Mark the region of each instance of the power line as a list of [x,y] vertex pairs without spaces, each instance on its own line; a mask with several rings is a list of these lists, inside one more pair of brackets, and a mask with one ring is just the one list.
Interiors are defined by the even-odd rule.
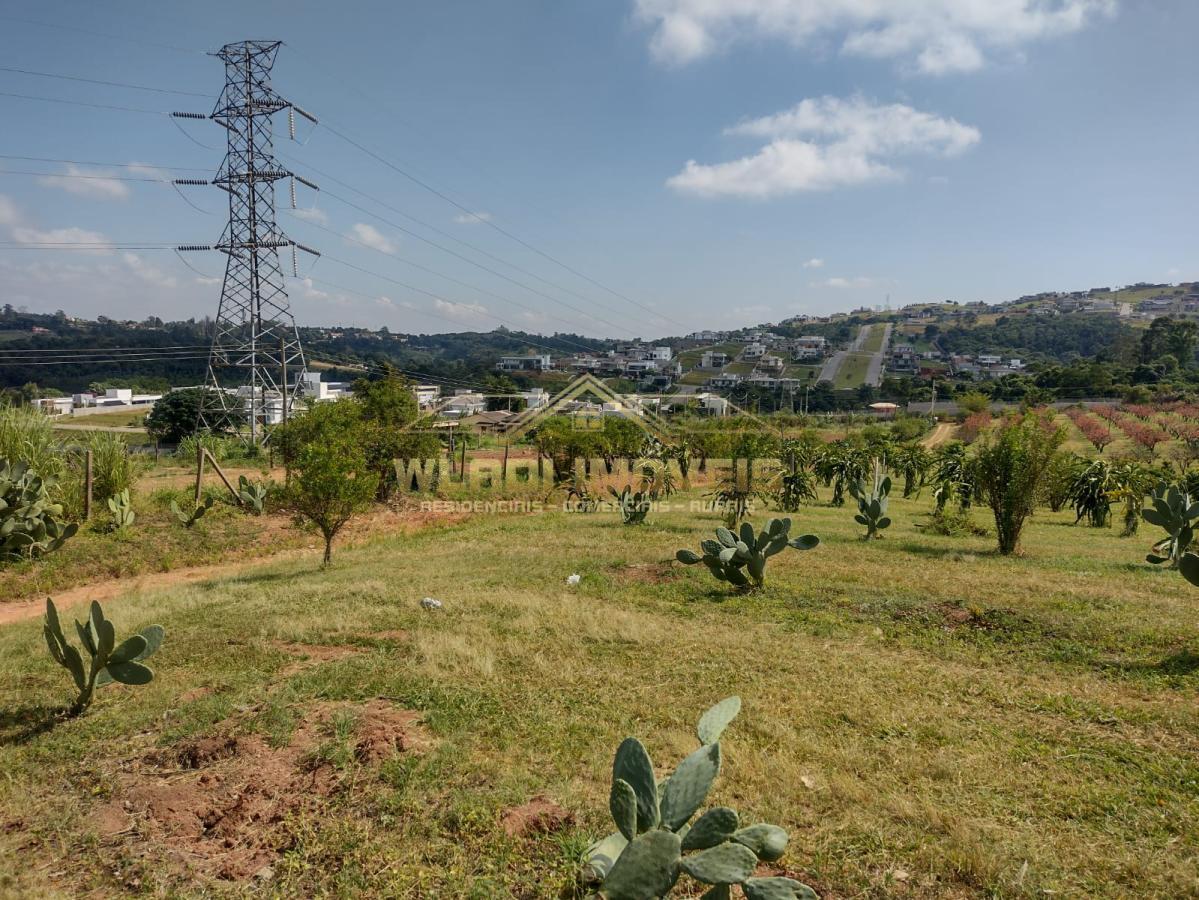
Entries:
[[686,326],[615,290],[577,270],[538,248],[491,220],[480,216],[474,211],[431,185],[388,160],[325,121],[323,124],[326,129],[352,146],[478,221],[576,276],[611,294],[632,304],[655,316],[685,328]]
[[96,180],[157,183],[166,183],[166,179],[105,174],[62,173],[22,170],[0,169],[0,175],[14,175]]
[[[559,353],[564,352],[562,346],[564,344],[580,348],[589,353],[600,352],[593,348],[561,337],[553,336],[547,338],[558,342],[559,346],[552,346],[534,341],[514,333],[508,332],[503,337],[541,349]],[[376,296],[342,286],[333,282],[309,276],[308,280],[328,287],[341,292],[352,294],[371,300],[378,300]],[[450,323],[461,328],[464,323],[422,308],[404,308],[408,311]],[[487,313],[486,316],[494,319],[504,325],[503,321]],[[488,333],[496,333],[494,329]]]
[[[507,275],[427,238],[362,206],[323,188],[322,193],[391,227],[458,259],[521,288],[581,314],[591,319],[620,330],[635,334],[631,329],[609,322],[575,306],[517,280]],[[512,302],[499,295],[491,294],[499,299]],[[310,223],[317,227],[323,227],[315,223]],[[584,297],[584,301],[591,302]],[[474,286],[463,284],[468,287]]]
[[32,76],[94,84],[103,86],[114,87],[166,94],[173,94],[191,96],[212,99],[210,94],[188,91],[162,88],[140,85],[124,82],[109,81],[69,75],[43,72],[12,67],[0,66],[0,71],[15,73]]
[[35,101],[63,104],[112,111],[112,110],[157,115],[169,115],[169,113],[159,110],[152,110],[144,108],[119,105],[104,104],[59,98],[41,96],[12,92],[0,92],[0,96]]
[[56,158],[10,155],[0,154],[0,159],[82,165],[105,166],[117,168],[135,168],[139,167],[167,171],[179,171],[208,172],[212,171],[211,167],[193,167],[167,166],[145,163],[124,163]]
[[[308,163],[301,163],[309,170],[392,212],[445,238],[549,286],[589,303],[591,298],[511,262],[434,225],[416,217],[325,172]],[[377,214],[357,206],[324,188],[323,193],[397,228],[402,227],[390,222]],[[285,158],[292,159],[289,155],[279,154]]]
[[203,54],[208,51],[200,49],[190,48],[121,35],[103,32],[76,26],[41,21],[13,16],[3,15],[0,19],[40,27],[74,32],[119,41],[191,54]]
[[128,352],[133,353],[203,349],[207,349],[207,344],[197,345],[176,345],[133,347],[100,347],[78,348],[25,348],[0,350],[0,358],[15,354],[90,354],[103,353],[103,354]]
[[[538,315],[547,315],[560,321],[572,324],[567,320],[548,314],[534,308],[491,291],[468,283],[394,254],[389,253],[348,235],[343,235],[318,223],[308,222],[314,227],[338,237],[379,253],[389,258],[430,273],[469,289],[474,290]],[[602,319],[593,316],[581,310],[576,310],[583,315],[611,327],[631,333],[630,329],[624,328]],[[401,282],[396,282],[403,286],[422,292],[446,302],[456,302],[446,298]]]
[[[484,310],[480,313],[474,305],[452,300],[432,292],[414,286],[407,283],[373,271],[333,256],[323,253],[322,258],[331,261],[362,273],[426,295],[451,305],[461,307],[486,316],[504,324],[503,320]],[[596,352],[591,348],[585,348],[590,352]]]

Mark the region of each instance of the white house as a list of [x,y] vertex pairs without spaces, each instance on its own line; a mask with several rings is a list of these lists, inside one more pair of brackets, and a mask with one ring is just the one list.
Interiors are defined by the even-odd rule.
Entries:
[[700,367],[705,369],[722,368],[730,361],[729,355],[727,353],[715,351],[704,351],[700,360]]
[[420,409],[428,409],[435,405],[440,397],[441,391],[440,386],[427,384],[413,385],[412,389]]
[[501,371],[546,371],[552,367],[552,360],[550,354],[537,354],[535,355],[509,356],[501,356],[495,367]]

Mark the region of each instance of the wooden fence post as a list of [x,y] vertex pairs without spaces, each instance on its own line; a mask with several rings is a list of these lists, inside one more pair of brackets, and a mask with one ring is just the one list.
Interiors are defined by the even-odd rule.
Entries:
[[198,445],[197,448],[197,468],[195,481],[194,502],[195,506],[199,506],[201,500],[202,486],[202,481],[205,458],[207,453],[206,449]]

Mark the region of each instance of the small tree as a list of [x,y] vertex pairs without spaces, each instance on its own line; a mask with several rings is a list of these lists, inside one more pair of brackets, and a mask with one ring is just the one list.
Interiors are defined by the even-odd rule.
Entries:
[[996,526],[999,553],[1005,555],[1018,552],[1021,532],[1027,517],[1031,514],[1054,455],[1064,436],[1061,429],[1045,429],[1032,415],[1027,415],[1002,427],[996,435],[984,441],[971,466],[977,488],[992,510]]
[[378,485],[378,476],[369,470],[364,450],[349,435],[328,436],[328,440],[304,444],[293,457],[293,477],[286,491],[286,503],[296,514],[312,522],[321,532],[326,542],[322,566],[330,564],[334,538],[353,516],[367,508],[375,496]]

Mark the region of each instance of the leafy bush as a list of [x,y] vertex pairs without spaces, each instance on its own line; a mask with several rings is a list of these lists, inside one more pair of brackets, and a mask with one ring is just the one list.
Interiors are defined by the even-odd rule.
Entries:
[[51,419],[33,407],[14,407],[0,404],[0,460],[7,460],[13,464],[22,463],[45,479],[56,479],[64,473],[63,453],[54,435]]
[[0,459],[0,561],[39,557],[60,548],[64,542],[75,534],[78,527],[75,523],[65,524],[60,521],[63,513],[62,506],[52,500],[50,493],[52,482],[40,477],[24,463]]
[[111,497],[132,489],[136,478],[135,466],[130,456],[128,445],[122,436],[115,433],[99,431],[88,432],[84,447],[92,452],[93,495],[99,497]]
[[1025,521],[1032,513],[1051,462],[1064,436],[1060,428],[1044,428],[1035,415],[1029,414],[1003,425],[996,434],[984,440],[971,465],[971,474],[984,500],[990,507],[994,516],[999,554],[1008,555],[1019,551],[1020,537]]
[[1111,476],[1112,465],[1105,459],[1097,459],[1088,464],[1080,464],[1076,470],[1069,489],[1068,498],[1073,505],[1076,516],[1075,525],[1085,518],[1091,527],[1107,527],[1110,523],[1111,504],[1116,486]]
[[972,519],[969,511],[960,509],[954,510],[940,509],[933,512],[928,521],[922,527],[929,533],[945,536],[956,537],[970,535],[986,537],[989,533],[987,529],[976,524]]
[[725,528],[716,528],[716,540],[705,540],[701,542],[702,555],[686,549],[677,550],[676,559],[685,565],[705,564],[718,581],[727,582],[742,591],[759,590],[764,584],[765,569],[768,558],[788,547],[799,550],[810,550],[819,544],[819,539],[810,533],[790,540],[789,533],[792,522],[790,518],[770,519],[765,530],[756,534],[750,522],[743,523],[737,536]]
[[787,877],[753,877],[760,862],[773,862],[783,855],[789,838],[783,828],[765,823],[742,827],[739,815],[729,807],[713,807],[689,824],[706,798],[722,766],[720,738],[740,710],[740,698],[729,697],[704,713],[696,727],[700,748],[684,759],[669,777],[658,783],[648,751],[636,738],[623,740],[615,755],[609,809],[618,830],[589,848],[587,876],[606,900],[650,900],[668,897],[684,874],[699,883],[716,886],[703,896],[711,898],[730,898],[728,885],[739,884],[748,900],[815,900],[816,895],[808,886]]
[[[333,540],[348,521],[369,506],[378,489],[379,477],[369,466],[364,449],[356,440],[356,431],[342,428],[343,420],[337,408],[347,401],[317,405],[292,422],[302,422],[302,431],[291,432],[292,443],[288,449],[294,474],[284,494],[286,506],[302,518],[310,521],[320,530],[325,541],[323,564],[327,566],[331,560]],[[307,439],[302,443],[295,439],[301,434]]]
[[81,653],[65,639],[54,603],[48,597],[43,632],[51,655],[56,662],[68,670],[79,692],[69,711],[70,716],[79,715],[91,704],[95,687],[114,682],[132,685],[148,684],[153,678],[153,671],[141,663],[156,652],[162,644],[164,631],[161,625],[151,625],[116,646],[115,630],[111,622],[105,619],[99,602],[92,601],[88,623],[74,622],[83,650],[89,656],[86,665]]
[[240,447],[236,440],[205,432],[188,435],[180,441],[175,452],[176,457],[186,462],[195,463],[198,459],[201,448],[207,449],[212,458],[218,462],[223,462],[239,453]]

